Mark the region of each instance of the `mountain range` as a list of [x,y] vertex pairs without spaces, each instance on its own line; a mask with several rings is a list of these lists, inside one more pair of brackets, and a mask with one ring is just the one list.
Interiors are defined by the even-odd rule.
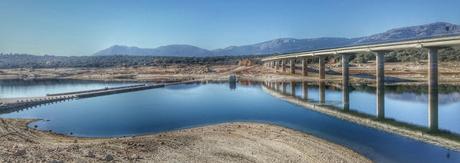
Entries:
[[95,53],[94,55],[100,56],[115,55],[149,56],[195,56],[199,57],[210,56],[224,56],[247,55],[257,55],[295,52],[345,46],[383,42],[388,42],[400,40],[406,40],[420,38],[436,37],[436,36],[460,34],[460,26],[455,24],[440,22],[436,22],[436,23],[392,29],[385,32],[363,37],[353,38],[326,37],[318,38],[297,39],[293,38],[281,38],[254,44],[238,46],[231,46],[221,49],[209,50],[190,45],[172,45],[162,46],[155,48],[143,48],[120,45],[115,45]]

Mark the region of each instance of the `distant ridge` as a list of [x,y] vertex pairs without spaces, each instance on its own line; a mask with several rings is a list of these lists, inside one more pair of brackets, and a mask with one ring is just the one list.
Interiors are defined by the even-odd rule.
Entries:
[[305,39],[285,38],[281,38],[254,44],[239,46],[231,46],[226,48],[211,50],[205,49],[190,45],[168,45],[150,49],[151,48],[142,48],[117,45],[108,48],[95,53],[94,55],[100,56],[115,55],[149,56],[194,56],[198,57],[213,56],[219,56],[252,55],[286,53],[300,51],[304,51],[327,48],[351,45],[373,43],[401,40],[432,37],[446,35],[460,34],[460,26],[454,24],[442,22],[437,22],[429,24],[391,29],[385,32],[364,37],[354,38],[338,38],[330,37]]
[[371,43],[378,42],[382,42],[411,39],[421,38],[434,37],[438,36],[447,35],[460,34],[460,26],[458,25],[442,22],[433,23],[424,25],[416,26],[405,27],[392,29],[387,31],[383,33],[375,34],[370,36],[358,38],[358,40],[353,44]]
[[120,45],[115,45],[113,46],[108,48],[100,51],[94,54],[95,55],[101,56],[116,55],[122,55],[145,56],[208,56],[212,55],[212,52],[208,50],[193,46],[189,45],[175,45],[161,46],[153,49],[145,48],[131,47]]

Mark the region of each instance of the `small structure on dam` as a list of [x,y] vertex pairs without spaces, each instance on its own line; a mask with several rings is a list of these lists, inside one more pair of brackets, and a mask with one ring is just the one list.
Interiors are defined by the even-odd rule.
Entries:
[[229,88],[232,90],[236,89],[237,78],[236,75],[233,74],[229,76],[229,82],[228,80],[229,84]]

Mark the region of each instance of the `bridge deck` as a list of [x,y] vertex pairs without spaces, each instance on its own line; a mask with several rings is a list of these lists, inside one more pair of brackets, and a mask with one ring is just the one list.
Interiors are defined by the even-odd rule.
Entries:
[[423,39],[407,41],[403,41],[377,44],[361,45],[345,47],[319,50],[300,52],[286,54],[262,59],[262,61],[272,61],[284,59],[290,59],[300,57],[307,57],[328,55],[341,54],[354,53],[376,51],[385,51],[405,49],[416,48],[444,47],[456,46],[460,46],[460,36],[450,36],[446,37],[434,38],[427,39]]

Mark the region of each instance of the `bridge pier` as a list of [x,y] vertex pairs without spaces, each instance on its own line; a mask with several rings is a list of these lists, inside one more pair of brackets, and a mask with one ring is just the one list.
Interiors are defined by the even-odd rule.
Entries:
[[286,91],[287,88],[287,83],[283,82],[282,83],[282,93],[284,94],[288,93],[286,92],[287,90]]
[[436,48],[429,48],[428,57],[429,64],[428,77],[429,75],[428,84],[428,91],[429,95],[428,99],[429,103],[429,129],[432,131],[437,131],[438,129],[438,53],[437,55],[438,49]]
[[320,81],[319,84],[319,101],[321,104],[325,103],[325,83],[324,81]]
[[308,98],[308,83],[306,82],[302,82],[302,87],[303,99],[307,100]]
[[343,54],[342,57],[342,99],[343,109],[347,111],[349,110],[349,55],[351,54]]
[[281,60],[281,65],[282,63],[281,67],[282,65],[282,72],[286,72],[286,60]]
[[279,61],[274,61],[275,66],[274,64],[275,68],[275,71],[278,71],[279,69]]
[[295,59],[291,59],[290,62],[290,74],[295,74]]
[[385,52],[381,51],[377,51],[379,52],[376,52],[376,106],[377,118],[379,119],[383,119],[385,118],[385,114],[384,95],[384,56]]
[[319,78],[320,80],[324,80],[325,78],[325,63],[324,59],[325,60],[324,56],[319,56]]
[[291,95],[295,97],[296,95],[296,87],[295,89],[296,85],[296,82],[295,81],[291,81],[290,85],[291,87]]
[[307,58],[305,58],[301,60],[302,62],[302,74],[303,76],[307,76],[308,75],[307,64],[307,60],[308,62]]

